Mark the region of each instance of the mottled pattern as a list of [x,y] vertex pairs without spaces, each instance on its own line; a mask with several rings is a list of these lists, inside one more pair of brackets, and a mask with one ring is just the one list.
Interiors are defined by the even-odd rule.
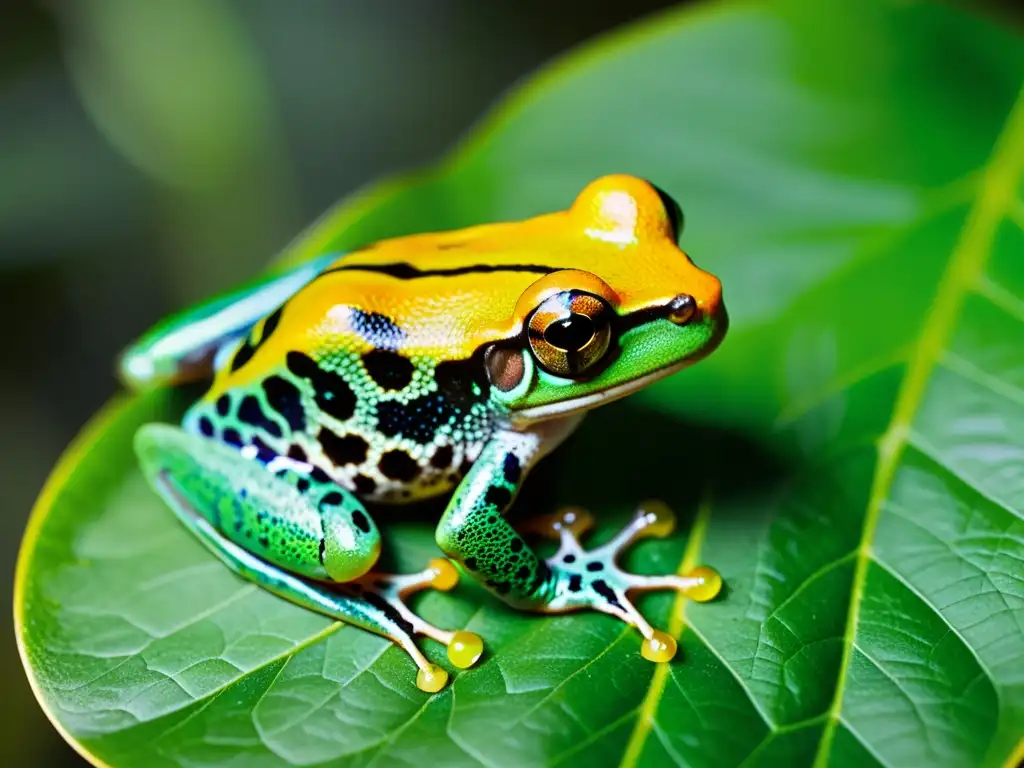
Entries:
[[526,464],[539,446],[534,436],[505,433],[487,447],[468,482],[459,488],[438,528],[438,542],[445,552],[460,562],[487,586],[513,602],[532,602],[544,594],[551,573],[547,566],[504,518],[514,499]]
[[[279,460],[259,437],[241,451],[162,425],[151,425],[141,443],[142,460],[148,471],[161,473],[162,482],[170,483],[172,504],[181,504],[184,514],[197,514],[209,521],[228,539],[283,569],[318,579],[330,578],[341,567],[365,571],[375,560],[380,547],[379,535],[355,495],[344,493],[325,476],[313,477],[294,462]],[[247,458],[246,451],[256,451],[258,463]]]
[[[407,358],[393,348],[402,339],[402,331],[384,315],[354,311],[356,331],[362,341],[371,340],[380,345],[360,354],[339,349],[316,358],[298,350],[287,351],[281,365],[263,377],[196,404],[185,417],[184,428],[243,449],[265,465],[282,455],[303,463],[361,497],[377,501],[402,501],[449,492],[477,457],[491,431],[497,408],[490,400],[490,387],[480,358],[436,363],[428,358]],[[255,341],[244,339],[231,363],[252,358],[252,351],[265,343],[278,323],[267,320]]]

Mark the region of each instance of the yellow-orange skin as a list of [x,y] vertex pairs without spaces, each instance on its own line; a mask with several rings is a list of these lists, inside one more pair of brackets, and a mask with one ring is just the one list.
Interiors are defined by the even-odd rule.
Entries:
[[[588,290],[608,300],[619,316],[662,306],[684,290],[695,298],[699,312],[716,315],[722,298],[719,279],[695,266],[675,242],[671,222],[656,191],[646,181],[627,175],[608,175],[587,185],[569,209],[518,222],[481,225],[456,231],[416,235],[381,241],[363,250],[343,256],[333,265],[346,270],[321,276],[291,298],[283,312],[278,330],[259,348],[251,362],[233,374],[227,368],[218,374],[208,398],[265,376],[292,349],[319,356],[336,347],[359,353],[372,348],[348,327],[345,306],[386,315],[406,333],[399,350],[406,357],[424,356],[437,361],[469,358],[482,345],[517,336],[528,316],[547,295],[570,289]],[[353,270],[358,265],[385,265],[403,263],[424,271],[455,270],[471,265],[537,265],[559,270],[548,275],[514,271],[429,276],[407,281],[383,274]]]

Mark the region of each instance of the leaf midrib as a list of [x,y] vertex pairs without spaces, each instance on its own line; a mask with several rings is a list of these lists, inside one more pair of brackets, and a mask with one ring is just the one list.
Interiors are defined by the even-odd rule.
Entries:
[[840,719],[847,675],[851,660],[874,535],[884,501],[888,497],[895,473],[906,446],[911,424],[923,398],[927,385],[954,328],[967,293],[978,281],[990,255],[998,226],[1018,205],[1016,190],[1024,173],[1024,90],[1023,86],[1006,118],[988,161],[983,169],[976,199],[968,213],[931,308],[922,325],[922,333],[912,352],[897,398],[890,423],[878,441],[878,459],[868,501],[851,592],[849,612],[843,639],[844,646],[835,693],[822,734],[814,768],[823,768],[827,765],[836,726]]
[[[654,723],[655,718],[670,672],[669,662],[663,662],[657,664],[646,695],[637,712],[637,722],[625,749],[619,768],[634,768],[643,750]],[[677,572],[680,576],[695,566],[703,545],[711,513],[711,489],[702,500]],[[672,637],[681,638],[685,626],[685,608],[688,600],[683,592],[676,596],[670,615],[667,631]]]

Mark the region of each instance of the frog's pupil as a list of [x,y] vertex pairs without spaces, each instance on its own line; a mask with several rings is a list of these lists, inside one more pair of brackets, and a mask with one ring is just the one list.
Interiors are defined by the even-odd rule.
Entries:
[[552,322],[545,331],[545,340],[553,346],[563,350],[580,350],[593,338],[595,331],[593,321],[585,315],[573,313],[569,317]]

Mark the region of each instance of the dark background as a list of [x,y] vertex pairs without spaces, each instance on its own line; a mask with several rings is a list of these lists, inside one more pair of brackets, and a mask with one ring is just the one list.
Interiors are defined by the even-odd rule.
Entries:
[[[335,200],[376,179],[434,161],[515,82],[566,49],[608,29],[677,3],[660,0],[622,0],[485,2],[481,0],[164,0],[56,0],[33,3],[0,1],[0,328],[5,332],[0,360],[0,434],[4,442],[0,472],[4,507],[3,588],[10,594],[15,557],[29,511],[57,457],[89,417],[117,390],[112,361],[120,349],[163,314],[250,277]],[[47,722],[31,694],[17,654],[8,611],[1,642],[0,765],[81,765]],[[1020,0],[983,4],[1012,15],[1020,12]]]

